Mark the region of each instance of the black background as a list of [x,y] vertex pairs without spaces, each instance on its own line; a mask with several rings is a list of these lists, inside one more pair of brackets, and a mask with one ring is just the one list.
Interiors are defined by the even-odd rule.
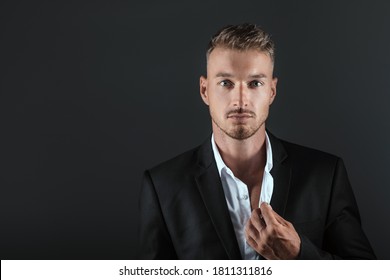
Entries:
[[223,25],[247,22],[256,23],[272,34],[277,47],[276,74],[279,79],[277,98],[271,109],[268,128],[279,137],[341,156],[345,161],[361,212],[363,226],[379,258],[390,259],[389,188],[390,134],[389,130],[390,72],[390,1],[201,1],[89,1],[0,1],[0,204],[0,253],[2,259],[133,259],[135,254],[138,212],[137,201],[143,170],[201,143],[211,132],[208,110],[199,97],[199,76],[205,73],[205,50],[210,36]]

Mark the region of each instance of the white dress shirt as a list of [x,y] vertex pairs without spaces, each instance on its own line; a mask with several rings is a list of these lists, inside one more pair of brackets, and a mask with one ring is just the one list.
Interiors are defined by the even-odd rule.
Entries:
[[[258,256],[255,250],[246,242],[245,235],[245,226],[251,214],[251,208],[248,188],[246,184],[234,176],[233,172],[226,165],[222,159],[214,139],[214,135],[212,135],[211,141],[214,155],[221,180],[231,218],[240,250],[243,259],[257,259]],[[272,154],[272,150],[268,135],[266,134],[266,162],[263,177],[259,202],[259,207],[262,202],[270,203],[273,191],[273,178],[270,172],[273,166]]]

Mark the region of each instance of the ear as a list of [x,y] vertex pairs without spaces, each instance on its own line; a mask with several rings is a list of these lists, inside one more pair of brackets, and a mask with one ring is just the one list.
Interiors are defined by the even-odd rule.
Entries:
[[209,105],[208,95],[207,90],[207,78],[205,76],[201,76],[200,79],[200,94],[204,103],[207,105]]
[[275,77],[272,79],[271,88],[271,92],[270,105],[272,104],[276,96],[276,92],[277,82],[278,81],[277,77]]

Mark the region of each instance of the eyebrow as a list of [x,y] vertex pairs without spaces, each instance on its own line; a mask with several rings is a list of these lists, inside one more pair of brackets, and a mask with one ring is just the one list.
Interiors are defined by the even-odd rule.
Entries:
[[220,72],[216,74],[216,77],[222,77],[227,78],[235,76],[233,75],[228,73],[222,72]]
[[[218,73],[217,73],[215,77],[219,77],[228,78],[234,77],[234,75],[229,73],[224,72],[220,72]],[[253,74],[255,75],[250,75],[247,77],[252,78],[256,78],[259,79],[268,77],[264,74]]]
[[268,77],[264,74],[256,74],[254,75],[249,75],[250,78],[258,78],[259,79]]

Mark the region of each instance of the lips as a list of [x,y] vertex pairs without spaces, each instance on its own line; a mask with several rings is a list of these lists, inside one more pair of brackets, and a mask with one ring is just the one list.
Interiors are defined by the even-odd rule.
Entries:
[[251,114],[243,113],[234,113],[236,114],[232,114],[228,115],[228,118],[234,118],[238,119],[251,118],[252,116]]

